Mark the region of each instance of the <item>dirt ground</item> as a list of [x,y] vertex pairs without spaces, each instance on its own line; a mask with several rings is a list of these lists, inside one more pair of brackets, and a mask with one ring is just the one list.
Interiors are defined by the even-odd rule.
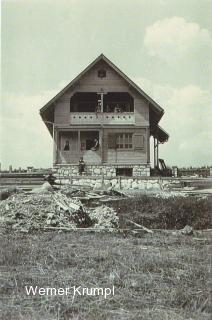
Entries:
[[[170,233],[156,232],[152,234],[142,234],[139,238],[129,235],[105,233],[90,233],[82,231],[69,233],[51,232],[39,232],[32,234],[1,233],[0,269],[1,279],[0,295],[1,299],[1,319],[44,320],[65,319],[84,320],[120,320],[154,319],[160,320],[209,319],[210,308],[209,289],[209,273],[210,265],[209,248],[211,244],[210,232],[198,232],[191,236]],[[106,298],[99,296],[78,296],[74,299],[70,296],[26,296],[25,285],[44,287],[68,287],[72,285],[92,287],[115,287],[115,295]]]

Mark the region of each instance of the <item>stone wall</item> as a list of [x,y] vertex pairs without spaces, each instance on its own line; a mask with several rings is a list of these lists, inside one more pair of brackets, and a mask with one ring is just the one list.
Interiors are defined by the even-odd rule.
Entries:
[[122,166],[103,165],[99,166],[95,165],[86,166],[86,173],[79,177],[78,170],[78,165],[60,166],[54,168],[54,174],[56,175],[58,183],[65,184],[88,186],[92,188],[111,187],[115,189],[127,189],[154,190],[161,190],[165,189],[170,183],[179,183],[178,178],[164,177],[165,178],[157,177],[150,177],[150,168],[144,165],[135,166],[131,166],[133,169],[133,177],[123,177],[116,176],[116,167],[120,167]]
[[133,167],[133,177],[140,176],[144,176],[149,177],[150,175],[150,166],[148,165],[136,165],[134,166]]
[[[102,177],[102,176],[111,178],[112,177],[116,177],[116,168],[132,168],[133,170],[133,177],[145,176],[146,177],[150,176],[150,166],[148,165],[128,165],[130,166],[124,165],[125,166],[117,165],[86,165],[85,167],[85,171],[82,176]],[[59,179],[64,177],[79,176],[78,167],[78,165],[60,165],[54,167],[54,172]]]
[[162,190],[167,188],[165,187],[174,182],[172,178],[163,178],[163,179],[155,177],[154,178],[142,177],[111,177],[113,178],[105,177],[92,177],[84,176],[80,177],[76,176],[75,177],[71,176],[67,177],[62,177],[58,178],[57,182],[63,184],[68,184],[80,186],[80,185],[89,187],[94,188],[111,187],[115,189],[136,189],[153,191],[156,190]]

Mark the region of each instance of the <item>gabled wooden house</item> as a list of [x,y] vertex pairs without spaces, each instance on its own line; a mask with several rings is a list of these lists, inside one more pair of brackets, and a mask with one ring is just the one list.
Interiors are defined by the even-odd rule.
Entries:
[[85,174],[90,175],[105,175],[109,177],[118,175],[141,176],[150,176],[150,136],[154,136],[154,165],[158,166],[158,144],[168,141],[168,135],[158,124],[164,113],[163,109],[120,70],[107,58],[102,54],[96,59],[61,91],[40,110],[40,114],[42,118],[53,138],[54,144],[54,154],[53,165],[55,169],[64,170],[71,175],[78,175],[78,163],[82,156],[85,163]]

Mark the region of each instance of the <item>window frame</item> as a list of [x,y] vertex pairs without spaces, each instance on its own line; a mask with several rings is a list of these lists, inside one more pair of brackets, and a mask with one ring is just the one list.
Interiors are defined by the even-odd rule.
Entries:
[[107,74],[107,73],[106,69],[98,69],[97,74],[98,78],[102,79],[105,78],[106,78]]
[[[125,150],[133,150],[133,133],[117,133],[116,136],[116,149],[120,151]],[[122,147],[119,146],[123,145],[122,146]]]

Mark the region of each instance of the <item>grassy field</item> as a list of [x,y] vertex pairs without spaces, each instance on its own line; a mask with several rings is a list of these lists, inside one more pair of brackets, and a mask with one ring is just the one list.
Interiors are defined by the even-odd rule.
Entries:
[[[143,319],[147,320],[208,319],[210,311],[208,285],[210,263],[209,258],[209,251],[210,241],[206,233],[200,233],[193,236],[187,236],[176,234],[166,234],[162,233],[144,234],[138,238],[121,234],[73,232],[69,233],[48,232],[44,233],[25,234],[5,233],[1,234],[0,268],[1,280],[0,294],[1,298],[1,319],[28,320],[35,319],[39,320],[56,319],[94,320],[121,319],[132,320]],[[71,296],[27,296],[24,286],[29,285],[44,287],[68,287],[72,285],[92,287],[108,287],[115,286],[115,295],[105,299],[99,296],[78,296],[73,300]]]

